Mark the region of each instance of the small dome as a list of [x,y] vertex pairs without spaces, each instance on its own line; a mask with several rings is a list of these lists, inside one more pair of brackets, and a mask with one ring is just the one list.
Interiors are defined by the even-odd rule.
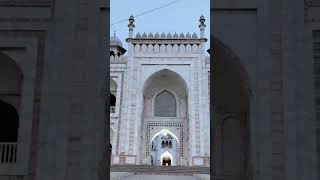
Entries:
[[122,47],[122,43],[120,39],[114,36],[115,37],[110,37],[110,46],[118,46]]
[[113,37],[110,37],[110,48],[114,48],[123,55],[126,51],[127,50],[123,48],[122,43],[120,39],[116,37],[115,33]]

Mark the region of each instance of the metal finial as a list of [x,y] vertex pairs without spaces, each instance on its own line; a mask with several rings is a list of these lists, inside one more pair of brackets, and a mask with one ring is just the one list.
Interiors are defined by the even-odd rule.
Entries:
[[133,29],[135,27],[134,23],[135,19],[134,21],[134,17],[132,14],[129,19],[129,24],[128,25],[129,29]]
[[133,23],[134,21],[134,16],[132,15],[130,15],[129,20],[130,23]]
[[201,15],[199,20],[200,24],[199,27],[201,28],[205,28],[206,27],[205,23],[205,19],[203,15]]

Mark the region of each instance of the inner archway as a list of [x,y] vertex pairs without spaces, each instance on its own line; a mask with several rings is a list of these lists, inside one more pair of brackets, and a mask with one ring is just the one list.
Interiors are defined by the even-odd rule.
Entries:
[[211,53],[210,53],[214,60],[211,66],[213,66],[212,79],[212,86],[213,88],[211,98],[214,106],[210,107],[211,111],[211,120],[213,128],[211,132],[211,136],[214,142],[211,156],[214,157],[211,166],[215,169],[214,174],[218,176],[222,176],[226,175],[234,177],[237,180],[241,180],[250,179],[250,167],[251,161],[249,151],[250,139],[249,118],[248,120],[250,98],[249,93],[249,81],[247,73],[242,64],[238,56],[228,47],[219,40],[215,38],[212,38]]
[[[170,131],[166,129],[164,129],[154,135],[151,140],[151,165],[166,165],[163,163],[163,159],[167,160],[168,165],[173,166],[177,165],[177,159],[179,159],[179,141],[176,135],[174,134]],[[169,162],[170,159],[170,164]]]

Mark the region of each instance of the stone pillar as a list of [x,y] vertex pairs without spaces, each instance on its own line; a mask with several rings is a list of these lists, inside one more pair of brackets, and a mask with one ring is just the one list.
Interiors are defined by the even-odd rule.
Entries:
[[105,49],[109,49],[105,43],[109,38],[105,39],[104,35],[109,34],[107,26],[109,18],[107,17],[109,8],[107,3],[96,0],[76,0],[74,1],[55,1],[55,5],[53,11],[53,22],[46,34],[46,38],[43,81],[43,91],[41,99],[41,107],[39,131],[39,149],[36,176],[35,180],[55,180],[59,179],[78,180],[98,180],[107,179],[108,155],[106,149],[105,139],[104,135],[109,133],[105,126],[105,80],[108,73],[105,58],[107,55]]

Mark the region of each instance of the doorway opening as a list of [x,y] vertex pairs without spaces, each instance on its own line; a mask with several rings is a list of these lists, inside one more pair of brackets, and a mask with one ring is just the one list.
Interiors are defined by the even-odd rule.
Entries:
[[161,158],[161,165],[164,166],[171,166],[172,164],[173,158],[172,154],[168,151],[167,151],[163,153],[160,158]]
[[171,166],[171,158],[168,156],[164,156],[166,157],[163,157],[162,161],[162,165],[167,166]]

